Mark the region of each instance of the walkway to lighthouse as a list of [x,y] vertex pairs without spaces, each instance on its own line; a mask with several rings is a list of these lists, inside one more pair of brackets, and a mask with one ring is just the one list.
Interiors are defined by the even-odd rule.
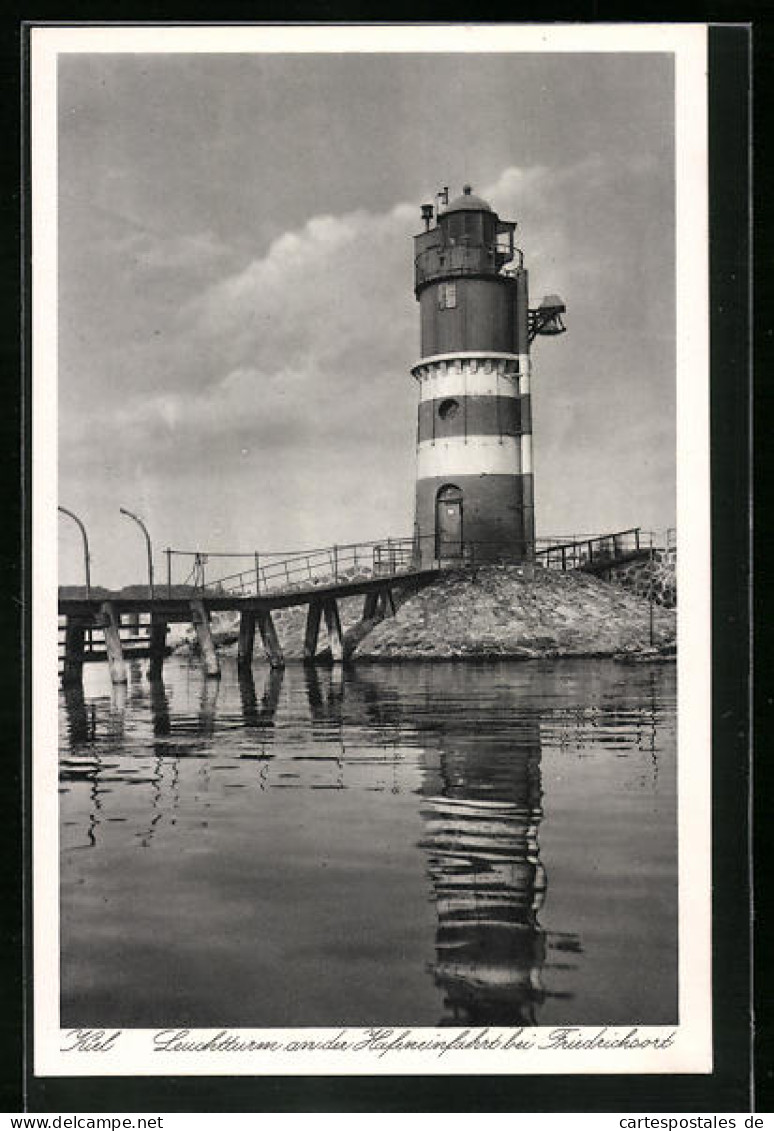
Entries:
[[[389,539],[376,542],[341,545],[287,554],[218,554],[167,549],[167,581],[159,586],[138,586],[118,594],[91,592],[85,596],[59,596],[60,664],[63,685],[81,682],[84,662],[108,661],[113,683],[127,682],[126,659],[150,658],[150,675],[159,676],[168,650],[166,640],[170,623],[191,623],[195,628],[206,674],[218,677],[220,668],[211,628],[213,613],[238,613],[240,626],[238,659],[240,666],[251,666],[257,627],[267,660],[274,667],[283,667],[285,660],[272,616],[273,610],[307,605],[304,659],[310,663],[322,658],[339,663],[351,656],[360,640],[384,617],[393,615],[398,605],[421,586],[433,580],[442,568],[459,562],[437,563],[431,568],[415,569],[411,539]],[[359,596],[364,597],[361,619],[349,632],[342,632],[338,601]],[[233,565],[229,573],[212,578],[212,568],[224,558]],[[321,626],[325,626],[327,643],[320,647]],[[248,559],[251,567],[234,570],[233,563],[245,564]]]
[[[285,660],[272,615],[274,610],[307,605],[304,661],[342,662],[351,657],[364,637],[386,617],[394,616],[398,606],[445,570],[475,569],[486,548],[464,543],[460,553],[418,568],[421,557],[415,538],[391,539],[333,546],[284,554],[211,553],[166,549],[166,582],[133,587],[118,594],[93,590],[84,596],[59,593],[60,666],[63,685],[81,682],[84,662],[107,661],[114,684],[127,681],[126,659],[150,658],[150,676],[159,676],[168,651],[167,636],[170,624],[187,623],[194,625],[206,675],[218,677],[220,669],[211,627],[212,614],[231,613],[239,615],[238,663],[242,668],[251,666],[257,628],[266,658],[273,667],[283,667]],[[650,552],[640,547],[640,530],[631,530],[579,541],[549,540],[535,552],[535,565],[559,570],[580,569],[591,571]],[[361,619],[346,632],[342,630],[338,601],[363,596]],[[228,573],[214,572],[225,560],[231,565]],[[327,640],[321,645],[320,637],[323,624]]]

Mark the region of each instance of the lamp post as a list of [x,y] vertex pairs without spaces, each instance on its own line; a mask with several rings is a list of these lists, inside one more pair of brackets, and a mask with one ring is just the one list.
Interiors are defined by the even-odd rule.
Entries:
[[154,598],[153,569],[152,549],[150,536],[144,522],[136,515],[125,508],[121,507],[120,512],[133,520],[139,526],[143,533],[146,541],[148,564],[148,579],[149,597],[152,602]]
[[90,571],[90,556],[88,539],[85,527],[82,521],[70,510],[60,505],[58,510],[72,519],[78,526],[82,535],[86,584],[86,599],[90,600],[91,594]]

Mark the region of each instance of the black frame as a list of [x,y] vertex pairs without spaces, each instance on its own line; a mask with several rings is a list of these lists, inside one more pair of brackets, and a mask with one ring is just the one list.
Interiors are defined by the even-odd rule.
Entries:
[[[20,120],[12,99],[6,99],[6,171],[13,166],[2,215],[15,240],[19,218],[13,137],[23,144],[24,176],[21,289],[13,266],[4,275],[6,309],[24,316],[22,337],[13,331],[2,341],[9,372],[24,373],[18,392],[9,394],[2,419],[6,473],[1,479],[8,551],[0,560],[5,594],[17,594],[17,602],[2,602],[2,618],[11,645],[4,654],[5,730],[13,757],[15,735],[25,755],[5,794],[3,831],[8,839],[0,893],[4,905],[25,910],[24,919],[5,920],[7,1006],[1,1017],[4,1054],[3,1099],[6,1111],[438,1111],[618,1111],[742,1111],[753,1110],[749,933],[749,708],[750,328],[749,144],[751,44],[749,25],[710,29],[710,87],[711,367],[712,517],[713,539],[713,902],[714,1072],[705,1076],[403,1077],[129,1078],[35,1078],[32,1073],[30,946],[30,619],[26,602],[30,577],[30,514],[26,494],[30,481],[30,400],[28,100]],[[229,5],[233,21],[331,19],[330,8],[296,3],[257,13],[254,5]],[[4,39],[6,86],[18,72],[20,44],[26,66],[29,31],[18,23],[26,15],[10,12],[11,29]],[[621,20],[621,12],[596,5],[587,12],[558,3],[551,18]],[[105,21],[105,8],[84,3],[68,10],[66,19]],[[760,1076],[758,1107],[771,1111],[771,1068]],[[179,11],[179,19],[207,21],[212,8],[194,3]],[[365,19],[361,6],[341,3],[337,19]],[[369,19],[398,20],[405,15],[394,5]],[[644,18],[675,20],[673,5]],[[712,13],[699,8],[683,17],[707,21]],[[766,60],[766,34],[756,41],[756,54]],[[15,642],[22,641],[24,661],[19,667]],[[718,14],[728,21],[728,8]]]

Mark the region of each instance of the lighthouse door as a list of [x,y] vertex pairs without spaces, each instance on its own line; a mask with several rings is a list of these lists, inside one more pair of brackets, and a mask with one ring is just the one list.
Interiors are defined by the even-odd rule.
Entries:
[[440,559],[458,558],[462,556],[462,491],[454,486],[445,486],[439,490],[436,499],[436,557]]

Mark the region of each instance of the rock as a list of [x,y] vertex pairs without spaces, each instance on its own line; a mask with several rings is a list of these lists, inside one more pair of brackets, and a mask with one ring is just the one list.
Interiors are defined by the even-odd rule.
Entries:
[[[478,566],[475,577],[456,572],[446,574],[406,602],[395,617],[380,623],[360,644],[357,656],[366,659],[432,657],[437,659],[494,656],[525,659],[562,655],[615,655],[630,649],[641,651],[649,641],[649,602],[611,583],[586,574],[537,571],[533,582],[524,579],[513,566]],[[674,648],[676,617],[672,610],[654,609],[654,623],[660,647]]]

